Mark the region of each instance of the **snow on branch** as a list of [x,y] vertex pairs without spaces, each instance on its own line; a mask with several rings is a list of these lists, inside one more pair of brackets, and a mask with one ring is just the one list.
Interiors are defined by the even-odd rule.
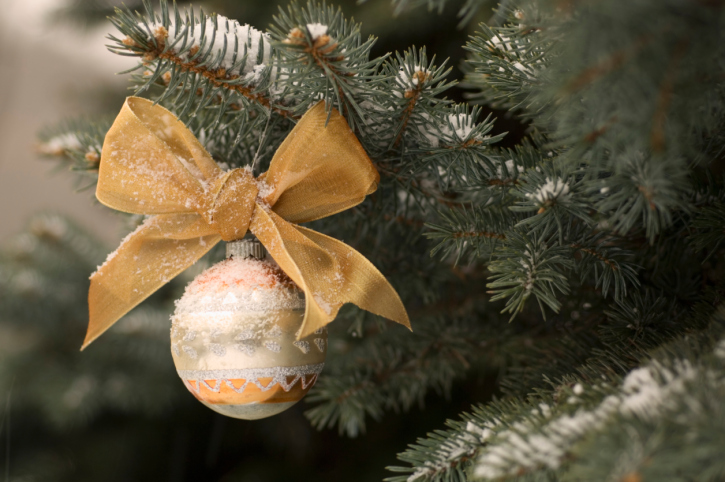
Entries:
[[[574,444],[587,434],[601,429],[616,416],[629,417],[653,421],[673,408],[679,398],[687,394],[689,386],[702,375],[700,369],[687,360],[678,360],[668,368],[656,361],[647,366],[633,370],[624,380],[618,393],[606,396],[601,402],[592,407],[580,408],[572,413],[555,415],[545,423],[537,426],[525,421],[495,434],[490,443],[480,450],[473,472],[476,477],[485,480],[494,480],[543,468],[556,469],[562,464]],[[573,404],[579,403],[577,398],[584,393],[583,385],[577,385],[569,402]]]
[[137,68],[145,69],[144,75],[137,77],[139,92],[156,83],[165,87],[162,100],[181,89],[186,95],[176,97],[175,102],[183,101],[182,114],[188,111],[196,100],[198,109],[212,102],[234,105],[227,97],[240,96],[247,101],[286,117],[294,116],[290,110],[272,103],[268,89],[269,79],[273,71],[273,48],[268,34],[220,15],[206,15],[202,10],[197,14],[192,8],[183,14],[175,7],[170,12],[166,1],[161,1],[161,16],[156,16],[150,6],[146,4],[146,14],[119,9],[111,20],[124,37],[120,39],[110,36],[116,43],[108,49],[118,54],[137,56],[142,59]]

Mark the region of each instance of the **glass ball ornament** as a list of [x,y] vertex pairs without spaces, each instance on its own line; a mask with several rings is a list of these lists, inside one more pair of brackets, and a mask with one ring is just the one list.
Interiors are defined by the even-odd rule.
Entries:
[[172,317],[171,350],[177,372],[187,388],[199,401],[216,412],[231,417],[250,420],[268,417],[284,411],[303,398],[315,382],[324,365],[327,348],[327,330],[322,329],[303,339],[295,339],[304,317],[305,306],[304,295],[273,261],[266,259],[263,246],[256,240],[247,239],[227,243],[227,259],[205,270],[188,285],[183,296],[176,303],[176,310]]

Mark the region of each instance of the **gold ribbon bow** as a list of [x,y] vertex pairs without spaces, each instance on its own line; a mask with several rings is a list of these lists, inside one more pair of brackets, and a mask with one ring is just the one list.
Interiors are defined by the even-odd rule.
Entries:
[[89,325],[83,348],[87,346],[120,318],[171,279],[193,264],[221,240],[230,241],[242,238],[248,230],[255,234],[284,272],[305,292],[306,310],[299,336],[304,337],[332,321],[343,304],[350,302],[366,310],[410,327],[408,316],[399,296],[385,278],[366,258],[346,244],[297,224],[322,218],[355,206],[376,189],[380,176],[343,117],[333,109],[328,122],[324,104],[319,103],[304,115],[276,152],[267,172],[255,179],[248,169],[222,170],[183,123],[167,110],[143,98],[129,97],[104,140],[96,195],[100,202],[114,209],[131,213],[153,215],[128,237],[91,278],[89,294]]

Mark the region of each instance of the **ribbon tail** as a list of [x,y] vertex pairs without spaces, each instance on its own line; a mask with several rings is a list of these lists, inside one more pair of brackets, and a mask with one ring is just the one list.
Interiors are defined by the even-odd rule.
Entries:
[[338,269],[342,278],[339,290],[344,302],[350,302],[362,309],[403,325],[412,331],[410,321],[406,310],[397,292],[380,271],[364,256],[348,245],[338,240],[302,226],[293,226],[298,231],[320,247],[333,255],[338,262]]
[[86,347],[115,323],[119,319],[169,281],[193,264],[222,239],[198,214],[171,214],[153,216],[125,239],[120,246],[92,276],[89,292],[89,325],[82,349]]
[[330,264],[329,255],[317,247],[300,233],[294,229],[294,226],[270,211],[266,211],[258,205],[250,225],[250,230],[254,233],[283,271],[304,291],[306,304],[305,315],[302,326],[297,333],[298,340],[323,327],[333,321],[341,305],[337,305],[326,302],[317,291],[315,272]]
[[350,302],[366,310],[390,319],[410,328],[409,320],[405,309],[398,295],[382,274],[366,259],[352,248],[341,242],[311,230],[291,224],[273,212],[257,207],[250,228],[281,267],[305,293],[306,303],[305,317],[297,337],[303,338],[333,321],[342,305]]

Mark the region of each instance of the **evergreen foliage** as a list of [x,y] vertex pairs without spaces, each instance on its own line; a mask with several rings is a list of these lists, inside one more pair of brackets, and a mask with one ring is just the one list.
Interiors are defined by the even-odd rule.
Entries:
[[[111,20],[120,33],[110,37],[110,51],[140,59],[131,73],[133,91],[161,103],[186,122],[217,161],[229,167],[251,166],[263,173],[277,146],[307,109],[320,100],[344,115],[382,175],[378,191],[356,209],[315,223],[315,228],[355,246],[382,270],[399,292],[411,315],[413,335],[355,308],[344,309],[331,332],[327,367],[306,401],[313,406],[306,413],[312,425],[355,437],[388,412],[407,411],[483,373],[498,373],[499,398],[481,403],[401,453],[391,481],[718,480],[725,477],[724,332],[725,267],[722,263],[725,213],[723,76],[725,3],[676,0],[623,0],[572,2],[529,0],[502,3],[490,24],[482,24],[466,46],[465,85],[469,103],[452,102],[451,68],[417,48],[374,57],[375,38],[363,39],[359,26],[328,5],[293,4],[279,12],[267,34],[218,15],[161,2],[158,8],[145,1],[141,12],[119,8]],[[60,422],[106,410],[150,412],[173,402],[168,362],[160,362],[169,303],[181,284],[176,282],[120,323],[103,348],[86,357],[53,361],[56,369],[75,373],[85,392],[78,403],[64,412],[46,402],[32,381],[18,395]],[[79,334],[85,322],[85,279],[103,251],[94,242],[65,243],[66,236],[88,239],[59,218],[41,217],[2,258],[3,303],[2,327],[50,333],[65,330],[70,319]],[[81,123],[65,125],[43,136],[44,152],[67,159],[92,183],[105,124]],[[127,399],[120,381],[117,396],[100,395],[93,382],[121,365],[143,368],[156,389],[140,399]],[[489,109],[504,110],[527,127],[524,140],[505,148]],[[32,366],[33,356],[13,351],[1,365],[0,386],[12,386],[10,377]],[[393,1],[396,10],[423,5],[440,10],[446,1]],[[466,0],[460,13],[468,22],[481,2]],[[55,307],[57,317],[36,321],[46,304]],[[45,287],[61,281],[71,292],[57,294]],[[113,337],[132,337],[133,343],[115,345]],[[10,303],[31,296],[35,303]],[[51,251],[77,248],[61,256]]]

